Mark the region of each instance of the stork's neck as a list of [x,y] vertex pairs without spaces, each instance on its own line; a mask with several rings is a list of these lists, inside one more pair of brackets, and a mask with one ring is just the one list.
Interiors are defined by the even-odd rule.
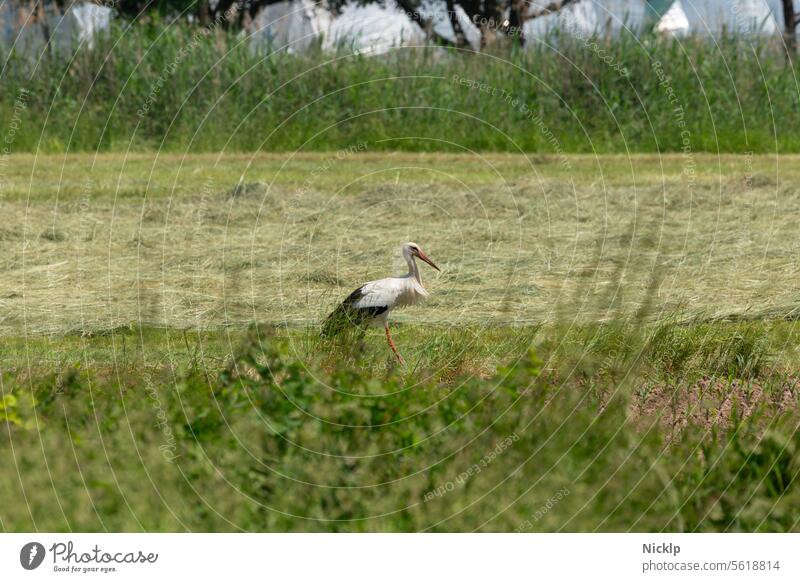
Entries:
[[409,270],[408,276],[415,278],[418,283],[422,286],[421,276],[420,278],[419,270],[414,257],[411,256],[406,257]]

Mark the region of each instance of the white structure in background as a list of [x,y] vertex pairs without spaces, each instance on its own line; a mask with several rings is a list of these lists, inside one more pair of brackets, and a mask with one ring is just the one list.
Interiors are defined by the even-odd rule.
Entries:
[[[392,47],[427,42],[423,31],[390,0],[382,4],[372,3],[361,6],[354,2],[345,5],[335,18],[311,0],[285,0],[279,3],[267,6],[260,11],[251,25],[251,38],[257,46],[268,45],[275,49],[300,52],[309,46],[318,35],[323,36],[323,47],[327,49],[343,46],[355,51],[377,53],[384,52]],[[524,32],[528,38],[541,37],[558,28],[582,35],[617,33],[626,26],[634,30],[648,23],[647,0],[582,0],[557,12],[526,22]],[[420,7],[420,12],[432,21],[435,32],[452,42],[455,38],[444,0],[425,0]],[[476,50],[480,44],[480,30],[457,3],[456,14],[467,41]],[[534,12],[549,4],[549,0],[532,0],[530,10]]]
[[[380,53],[396,46],[425,43],[425,34],[391,0],[359,6],[355,1],[345,5],[339,15],[335,17],[313,0],[285,0],[265,7],[256,17],[250,29],[253,44],[301,53],[322,36],[322,47],[330,50],[340,45],[359,52]],[[725,31],[742,34],[775,34],[783,31],[783,16],[781,0],[675,0],[654,26],[664,34],[679,36],[690,34],[715,35]],[[583,38],[593,35],[617,35],[626,29],[636,32],[654,25],[653,12],[646,0],[579,0],[556,12],[525,21],[524,30],[527,41],[534,41],[558,30]],[[444,0],[424,0],[419,11],[431,21],[437,34],[452,41],[454,34],[448,17]],[[467,40],[474,49],[479,48],[480,30],[456,3],[456,13]],[[538,12],[552,0],[530,0],[530,13]],[[800,12],[800,0],[795,0],[796,11]]]
[[[253,46],[268,46],[293,52],[303,52],[321,38],[323,46],[328,49],[341,45],[355,51],[379,53],[399,45],[425,43],[425,34],[390,0],[383,5],[374,3],[361,6],[354,2],[344,6],[340,15],[335,17],[315,0],[286,0],[263,7],[249,27]],[[7,50],[12,47],[35,58],[43,49],[49,32],[52,44],[59,52],[70,53],[82,43],[91,47],[98,34],[110,27],[111,8],[88,2],[72,4],[63,15],[49,3],[45,27],[30,15],[30,6],[9,0],[0,0],[0,46]],[[725,31],[747,34],[776,34],[783,30],[782,0],[676,0],[656,24],[660,32],[677,36],[689,34],[719,34]],[[524,31],[527,39],[536,40],[558,28],[577,36],[617,34],[626,26],[634,31],[652,24],[646,0],[580,0],[557,12],[526,21]],[[455,40],[443,0],[425,0],[419,10],[432,19],[434,30],[443,37]],[[477,50],[480,40],[480,31],[457,4],[458,20],[469,43]],[[531,0],[530,11],[534,12],[549,4],[550,0]],[[794,0],[796,12],[800,12],[800,0]]]
[[7,0],[0,4],[0,43],[5,51],[13,47],[15,51],[38,57],[44,48],[49,34],[52,47],[59,53],[70,54],[83,43],[90,47],[94,45],[94,39],[103,31],[109,29],[111,14],[110,8],[87,2],[70,5],[64,13],[59,12],[52,4],[48,5],[44,23],[40,22],[31,11],[33,6],[18,4]]
[[107,31],[110,25],[111,8],[91,3],[72,4],[63,15],[55,14],[47,19],[52,36],[51,40],[58,50],[72,51],[83,43],[91,49],[94,45],[94,39],[103,31]]
[[667,35],[684,36],[690,33],[690,25],[682,4],[680,0],[676,0],[670,7],[668,11],[661,17],[656,26],[657,32]]
[[[636,32],[649,23],[647,3],[645,0],[583,0],[569,5],[559,11],[527,21],[524,26],[524,33],[528,40],[545,37],[554,30],[559,30],[583,37],[594,35],[615,35],[626,29]],[[551,2],[545,0],[532,0],[529,13],[539,12]]]
[[[648,18],[646,0],[584,0],[568,5],[562,10],[526,21],[523,31],[526,39],[531,40],[545,37],[557,30],[584,37],[588,37],[594,34],[617,34],[625,27],[635,31],[640,29],[652,20]],[[446,3],[430,0],[423,5],[424,14],[432,18],[435,32],[452,42],[455,38],[451,24],[447,16]],[[481,36],[479,28],[469,18],[460,6],[456,5],[455,10],[462,29],[467,40],[474,49],[479,49]],[[530,0],[529,13],[533,14],[539,12],[553,0]]]
[[[783,31],[783,16],[781,0],[675,0],[655,25],[660,32],[680,36],[690,34],[720,34],[725,30],[742,34],[774,34]],[[583,38],[595,35],[617,35],[626,28],[634,33],[654,25],[653,11],[646,0],[581,0],[565,6],[562,10],[526,21],[524,29],[525,36],[529,40],[544,38],[557,29]],[[447,17],[445,3],[441,1],[430,0],[423,5],[425,14],[433,17],[435,31],[445,38],[454,40],[452,28]],[[456,11],[464,33],[473,48],[478,48],[481,33],[457,4]],[[551,0],[531,0],[529,14],[541,12],[544,7],[551,4]],[[796,12],[800,12],[800,0],[794,0]]]
[[[443,38],[453,42],[455,41],[455,35],[453,31],[452,25],[448,17],[446,3],[440,1],[428,0],[422,4],[422,11],[432,22],[434,31]],[[477,50],[480,46],[481,34],[478,28],[469,18],[460,5],[456,5],[455,10],[457,17],[465,38],[472,48]]]
[[323,31],[323,46],[329,50],[341,46],[353,51],[377,54],[405,44],[420,44],[426,41],[424,32],[392,2],[387,2],[386,5],[375,4],[359,5],[352,3],[345,5],[337,18],[333,19],[328,28]]
[[250,25],[250,37],[252,46],[269,48],[273,50],[285,50],[291,53],[298,53],[307,50],[330,26],[332,19],[330,12],[311,0],[284,0],[284,1],[268,5],[258,12]]
[[[783,12],[781,0],[676,0],[670,8],[657,23],[657,30],[663,33],[681,36],[689,34],[700,35],[718,35],[724,32],[748,35],[771,35],[783,32]],[[795,0],[795,11],[800,10],[800,1]]]
[[298,53],[307,49],[321,38],[323,47],[330,51],[340,45],[357,52],[379,53],[403,44],[424,42],[425,37],[421,30],[393,3],[360,5],[351,3],[344,6],[336,18],[319,3],[312,0],[286,0],[263,7],[250,24],[250,39],[254,47]]

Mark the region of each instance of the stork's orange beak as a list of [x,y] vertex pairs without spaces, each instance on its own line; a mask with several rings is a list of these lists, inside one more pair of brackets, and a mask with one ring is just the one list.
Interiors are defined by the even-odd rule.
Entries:
[[421,250],[418,250],[416,254],[421,260],[425,262],[438,271],[440,271],[440,270],[428,256],[420,249]]

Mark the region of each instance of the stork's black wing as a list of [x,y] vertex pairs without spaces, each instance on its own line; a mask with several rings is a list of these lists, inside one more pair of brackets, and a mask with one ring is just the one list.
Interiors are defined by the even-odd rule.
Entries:
[[326,319],[322,328],[322,335],[325,337],[332,337],[351,327],[358,327],[362,326],[370,320],[388,310],[388,306],[371,306],[357,307],[359,301],[365,297],[365,285],[354,291],[346,298],[342,302]]

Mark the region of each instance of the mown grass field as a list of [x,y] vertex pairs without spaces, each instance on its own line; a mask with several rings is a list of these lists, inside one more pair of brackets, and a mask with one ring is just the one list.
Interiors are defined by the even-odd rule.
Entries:
[[[796,531],[800,525],[797,291],[797,159],[789,156],[592,156],[428,155],[373,153],[368,146],[357,153],[185,157],[170,155],[14,156],[2,184],[0,342],[3,436],[0,440],[0,525],[4,530],[399,531]],[[401,270],[397,246],[408,238],[420,243],[442,268],[442,275],[423,271],[432,301],[397,316],[396,340],[409,365],[396,367],[378,329],[354,346],[321,341],[316,327],[333,304],[360,282]]]
[[2,264],[0,333],[13,336],[47,333],[91,334],[131,325],[200,330],[245,326],[253,322],[299,326],[317,323],[355,284],[403,270],[398,248],[406,240],[416,240],[443,266],[443,274],[423,273],[434,297],[414,321],[443,325],[498,323],[528,325],[571,319],[594,321],[630,316],[643,310],[650,318],[747,319],[792,317],[796,310],[800,280],[798,276],[796,218],[800,205],[798,158],[760,156],[620,156],[555,158],[494,155],[478,156],[367,153],[187,157],[164,155],[14,156],[3,186]]

